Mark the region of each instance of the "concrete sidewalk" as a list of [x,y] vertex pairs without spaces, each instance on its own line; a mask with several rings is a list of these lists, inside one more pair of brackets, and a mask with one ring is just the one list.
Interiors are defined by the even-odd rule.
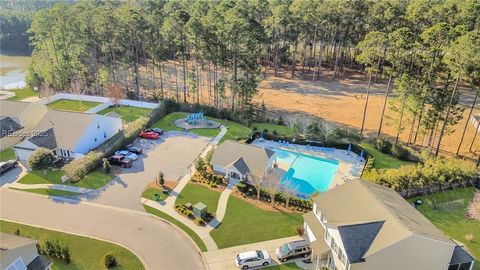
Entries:
[[81,194],[90,192],[95,191],[92,189],[84,188],[66,185],[54,184],[23,184],[15,182],[14,183],[6,184],[5,187],[19,189],[25,190],[32,189],[47,189],[60,190],[72,192]]
[[[203,252],[203,255],[207,263],[208,269],[213,270],[227,270],[234,269],[238,270],[238,267],[236,267],[235,262],[236,255],[242,252],[254,250],[265,250],[269,253],[273,260],[271,265],[282,264],[275,258],[275,249],[285,243],[293,241],[303,239],[298,236],[293,236],[291,237],[283,238],[238,246],[211,251]],[[296,260],[291,260],[288,262],[292,262]],[[296,259],[301,261],[301,259]],[[237,237],[241,237],[240,235]]]

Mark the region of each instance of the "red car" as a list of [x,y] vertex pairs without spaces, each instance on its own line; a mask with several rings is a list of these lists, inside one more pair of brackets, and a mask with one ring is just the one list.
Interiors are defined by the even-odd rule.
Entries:
[[159,134],[155,132],[151,131],[145,132],[147,131],[142,131],[142,133],[141,131],[139,135],[141,138],[148,139],[153,139],[155,140],[159,138]]

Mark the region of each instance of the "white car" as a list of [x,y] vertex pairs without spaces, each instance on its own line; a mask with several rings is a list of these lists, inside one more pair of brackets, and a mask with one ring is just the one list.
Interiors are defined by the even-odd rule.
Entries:
[[124,156],[132,160],[137,160],[138,158],[137,154],[130,152],[126,150],[120,150],[122,151],[117,151],[116,150],[115,155],[119,155]]
[[237,267],[241,268],[242,269],[247,269],[260,266],[268,266],[273,261],[267,251],[263,250],[256,250],[254,251],[250,251],[241,253],[237,255],[235,262]]

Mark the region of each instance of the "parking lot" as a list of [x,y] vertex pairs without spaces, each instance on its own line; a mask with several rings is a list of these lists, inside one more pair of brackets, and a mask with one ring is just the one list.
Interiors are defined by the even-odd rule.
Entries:
[[143,210],[140,200],[143,190],[150,182],[154,181],[159,172],[163,172],[167,181],[177,181],[180,177],[189,172],[189,167],[210,141],[210,138],[202,137],[189,133],[171,131],[173,132],[166,132],[157,140],[139,139],[133,144],[142,148],[143,152],[133,164],[131,168],[127,168],[121,169],[121,173],[114,178],[111,183],[99,190],[83,195],[82,200],[86,200],[102,204],[138,210]]

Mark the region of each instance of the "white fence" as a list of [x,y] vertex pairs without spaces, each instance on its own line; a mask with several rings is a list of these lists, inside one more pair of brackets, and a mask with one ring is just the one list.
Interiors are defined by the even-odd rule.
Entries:
[[480,114],[476,115],[472,115],[471,119],[470,120],[470,121],[475,129],[478,131],[476,132],[480,132]]
[[[110,99],[106,97],[95,96],[85,95],[80,95],[65,93],[60,93],[55,95],[48,98],[43,98],[35,102],[41,104],[47,105],[45,104],[51,103],[55,101],[64,99],[69,100],[76,100],[85,101],[96,102],[103,103],[87,111],[87,113],[95,113],[109,107],[113,104]],[[119,99],[119,105],[137,107],[141,108],[154,109],[160,106],[158,103],[138,101],[126,99]]]

